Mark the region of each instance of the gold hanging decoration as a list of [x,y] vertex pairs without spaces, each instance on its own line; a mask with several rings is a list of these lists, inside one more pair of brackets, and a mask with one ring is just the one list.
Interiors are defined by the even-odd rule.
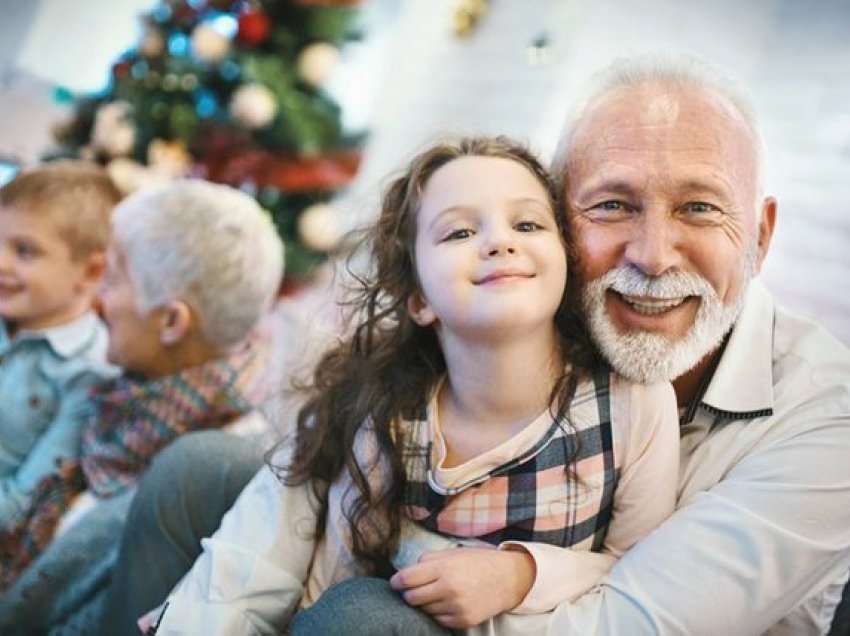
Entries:
[[453,32],[459,37],[463,38],[468,36],[474,31],[480,20],[486,13],[489,7],[489,0],[458,0],[453,17]]

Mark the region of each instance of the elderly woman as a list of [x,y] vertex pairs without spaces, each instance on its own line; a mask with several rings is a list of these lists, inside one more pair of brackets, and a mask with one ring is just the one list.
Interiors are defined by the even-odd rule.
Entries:
[[248,337],[274,299],[282,274],[282,245],[269,218],[250,197],[231,188],[199,181],[181,181],[159,190],[135,194],[116,207],[112,221],[113,235],[107,255],[107,272],[99,299],[110,338],[108,358],[125,369],[123,376],[96,389],[91,398],[89,420],[82,432],[79,458],[61,465],[39,485],[32,508],[24,522],[0,535],[0,586],[6,587],[0,602],[0,631],[28,633],[45,630],[65,620],[101,588],[120,536],[135,483],[159,451],[186,432],[217,428],[252,428],[263,419],[255,411],[261,396],[260,358]]

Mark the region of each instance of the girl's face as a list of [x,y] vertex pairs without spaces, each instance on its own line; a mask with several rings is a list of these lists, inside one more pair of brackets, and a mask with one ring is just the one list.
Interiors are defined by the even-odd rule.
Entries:
[[135,294],[127,271],[125,258],[119,245],[111,244],[107,252],[107,260],[106,273],[98,295],[102,315],[109,331],[109,342],[107,354],[109,361],[130,371],[149,377],[156,377],[164,351],[160,338],[159,312],[155,310],[145,313],[141,312],[136,303]]
[[522,164],[509,159],[483,156],[464,156],[451,161],[434,172],[424,190],[417,220],[416,265],[421,291],[410,299],[409,309],[414,320],[421,325],[434,324],[442,337],[449,332],[468,339],[523,335],[537,328],[553,329],[553,319],[563,295],[567,276],[566,253],[546,190],[534,175]]

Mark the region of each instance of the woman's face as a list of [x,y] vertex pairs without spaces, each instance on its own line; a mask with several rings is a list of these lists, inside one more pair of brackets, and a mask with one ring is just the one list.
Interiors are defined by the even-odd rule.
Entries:
[[155,309],[145,313],[141,312],[138,307],[134,290],[127,271],[126,260],[121,247],[112,242],[107,251],[106,273],[98,295],[101,313],[109,332],[109,343],[107,355],[110,362],[149,378],[158,376],[163,356],[168,354],[160,341],[160,318],[161,312]]

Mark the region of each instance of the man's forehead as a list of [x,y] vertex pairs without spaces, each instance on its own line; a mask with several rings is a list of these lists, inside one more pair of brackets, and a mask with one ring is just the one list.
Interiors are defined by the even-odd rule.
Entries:
[[636,85],[617,88],[604,93],[590,101],[575,126],[574,138],[602,135],[613,126],[628,129],[642,128],[648,131],[679,128],[692,128],[696,131],[713,128],[739,133],[742,128],[748,131],[748,126],[740,112],[727,98],[711,90],[697,86],[685,86],[667,82],[654,81]]

